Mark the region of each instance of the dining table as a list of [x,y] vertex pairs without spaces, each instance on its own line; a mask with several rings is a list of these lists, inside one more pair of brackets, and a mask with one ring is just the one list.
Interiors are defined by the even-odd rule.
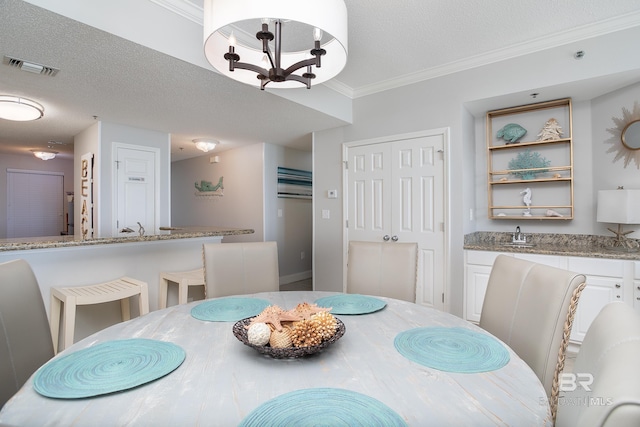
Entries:
[[[409,302],[383,297],[312,291],[280,291],[202,300],[169,307],[108,327],[70,346],[40,368],[0,411],[0,425],[19,426],[303,426],[307,425],[508,426],[552,426],[549,403],[543,386],[531,368],[505,344],[477,326],[452,314]],[[240,341],[232,332],[238,319],[252,317],[271,305],[288,311],[303,303],[328,309],[343,326],[342,336],[316,353],[297,357],[272,357]],[[105,372],[114,378],[124,372],[129,385],[85,385]],[[136,378],[148,363],[166,365],[156,376]],[[136,354],[127,359],[123,354],[138,348],[135,344],[150,346],[154,357]],[[120,365],[133,365],[128,372]]]

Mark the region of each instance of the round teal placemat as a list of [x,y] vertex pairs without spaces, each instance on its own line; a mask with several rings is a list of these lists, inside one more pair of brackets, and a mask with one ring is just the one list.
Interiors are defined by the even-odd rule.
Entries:
[[463,328],[431,327],[420,327],[399,333],[394,340],[395,347],[402,355],[410,360],[428,367],[448,372],[475,373],[496,370],[506,365],[510,359],[508,350],[497,340],[489,335]]
[[386,306],[386,302],[374,297],[356,294],[341,294],[320,298],[314,302],[321,307],[332,308],[331,314],[349,315],[366,314],[375,312],[381,310]]
[[360,426],[364,427],[377,426],[391,427],[407,425],[399,415],[381,402],[371,397],[352,391],[334,388],[314,388],[294,391],[277,397],[266,402],[254,410],[240,423],[238,427],[290,426],[301,427],[314,426],[349,427]]
[[197,305],[191,310],[191,316],[197,319],[206,321],[229,322],[234,322],[249,317],[256,316],[271,304],[269,301],[257,298],[241,297],[230,297],[208,300]]
[[53,359],[38,370],[34,377],[34,388],[39,394],[53,398],[75,399],[101,395],[133,388],[167,375],[181,365],[185,358],[185,353],[182,348],[172,343],[146,339],[129,339],[112,341],[99,344]]

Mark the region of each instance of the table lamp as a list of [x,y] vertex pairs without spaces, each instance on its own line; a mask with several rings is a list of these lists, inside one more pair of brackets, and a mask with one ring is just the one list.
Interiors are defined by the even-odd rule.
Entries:
[[637,251],[639,246],[637,241],[626,237],[627,234],[633,233],[633,231],[623,231],[623,224],[640,224],[640,190],[626,190],[621,187],[615,190],[599,190],[597,201],[597,222],[616,223],[618,224],[617,232],[608,227],[607,229],[616,235],[616,239],[613,245],[614,249],[620,249],[628,251]]

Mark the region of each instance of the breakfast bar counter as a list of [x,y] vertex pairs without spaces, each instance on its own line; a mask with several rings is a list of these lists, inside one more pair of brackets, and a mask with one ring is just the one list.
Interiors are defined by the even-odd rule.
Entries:
[[206,237],[216,237],[236,235],[253,234],[254,229],[246,229],[222,227],[202,227],[192,226],[190,227],[161,227],[157,233],[151,234],[147,234],[140,236],[137,232],[133,235],[124,237],[107,237],[83,239],[78,236],[70,235],[0,239],[0,252],[6,251],[59,248],[60,247],[70,247],[104,245],[119,243],[152,242],[157,241]]
[[[139,236],[98,238],[82,240],[73,236],[58,236],[38,238],[0,239],[0,263],[18,259],[28,261],[36,276],[48,312],[51,288],[58,287],[80,286],[103,283],[125,276],[146,282],[148,286],[150,311],[158,309],[158,285],[160,272],[193,270],[202,267],[202,247],[204,243],[220,243],[226,236],[240,236],[255,233],[252,229],[213,227],[178,227],[167,230],[160,230],[158,234]],[[113,303],[77,307],[76,341],[96,331],[121,321],[120,303]],[[177,290],[172,286],[169,295],[169,305],[177,303]],[[132,317],[137,315],[137,303],[132,305]]]

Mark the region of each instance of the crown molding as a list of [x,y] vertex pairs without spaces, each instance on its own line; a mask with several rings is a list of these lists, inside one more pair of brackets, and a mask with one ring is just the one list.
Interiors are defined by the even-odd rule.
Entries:
[[191,21],[200,25],[203,25],[203,8],[198,6],[187,0],[148,0],[151,2],[183,17]]
[[491,51],[435,67],[373,84],[352,89],[352,98],[357,98],[412,84],[479,67],[571,43],[612,33],[635,27],[640,26],[640,11],[614,18],[541,37],[531,41],[514,45],[507,48]]

